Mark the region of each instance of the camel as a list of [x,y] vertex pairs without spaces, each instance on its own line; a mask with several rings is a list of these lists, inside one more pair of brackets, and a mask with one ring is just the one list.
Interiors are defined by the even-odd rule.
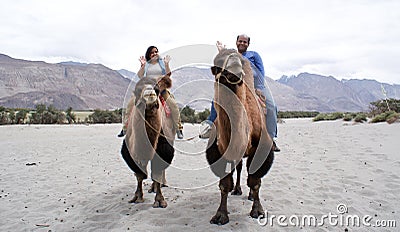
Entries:
[[140,203],[144,202],[143,193],[143,180],[147,178],[147,166],[149,161],[151,161],[151,177],[153,180],[152,188],[156,193],[153,207],[167,208],[167,203],[164,198],[161,189],[161,184],[165,184],[165,170],[171,163],[174,156],[174,150],[173,146],[175,135],[171,118],[168,118],[160,100],[160,93],[171,86],[170,72],[159,78],[143,78],[135,85],[134,95],[128,104],[127,110],[129,113],[128,125],[125,138],[122,145],[121,153],[123,158],[131,170],[135,173],[137,180],[137,187],[133,199],[128,203]]
[[249,61],[242,57],[242,55],[232,49],[223,49],[218,53],[214,59],[214,66],[210,68],[212,73],[215,77],[214,90],[214,100],[217,113],[217,118],[214,126],[211,132],[206,151],[206,157],[213,173],[220,178],[219,185],[221,196],[221,201],[216,213],[209,222],[215,224],[223,225],[229,222],[227,203],[228,194],[233,190],[233,175],[234,169],[237,164],[242,162],[242,158],[247,157],[246,167],[248,172],[247,184],[250,189],[253,204],[249,215],[254,218],[265,216],[264,211],[259,198],[259,192],[261,185],[261,178],[265,176],[270,169],[274,159],[274,152],[272,148],[273,143],[266,129],[265,116],[261,106],[258,101],[254,88],[253,73]]

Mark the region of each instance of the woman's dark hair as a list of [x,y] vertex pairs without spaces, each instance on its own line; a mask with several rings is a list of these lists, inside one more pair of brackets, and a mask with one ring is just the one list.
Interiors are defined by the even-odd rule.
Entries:
[[149,46],[145,54],[146,61],[149,61],[151,59],[150,54],[152,50],[152,49],[156,48],[158,52],[158,48],[154,46],[150,46],[150,48]]

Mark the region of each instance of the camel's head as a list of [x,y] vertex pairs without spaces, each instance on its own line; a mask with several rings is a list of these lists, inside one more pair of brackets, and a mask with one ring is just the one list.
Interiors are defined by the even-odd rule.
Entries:
[[215,76],[216,80],[222,84],[229,85],[234,85],[239,84],[240,86],[243,82],[243,77],[244,73],[243,68],[243,59],[241,54],[237,52],[233,49],[223,49],[217,55],[214,59],[214,65],[211,69],[212,74]]
[[148,105],[152,104],[157,101],[158,97],[158,92],[160,92],[155,90],[157,89],[153,86],[148,85],[143,89],[141,97],[147,105]]
[[157,83],[157,79],[155,78],[143,78],[136,84],[134,92],[135,96],[135,103],[136,107],[140,108],[153,110],[154,109],[159,109],[158,96],[160,92]]
[[135,90],[136,106],[138,107],[142,106],[146,108],[146,112],[159,109],[159,103],[158,99],[161,92],[165,89],[171,87],[172,82],[170,78],[171,73],[167,73],[166,75],[156,78],[143,77],[136,85]]

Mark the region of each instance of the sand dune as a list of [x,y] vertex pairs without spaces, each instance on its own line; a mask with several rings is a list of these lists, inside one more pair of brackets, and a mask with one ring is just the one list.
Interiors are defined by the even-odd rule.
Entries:
[[[0,127],[0,231],[196,231],[299,231],[367,231],[396,231],[397,228],[380,228],[371,226],[381,222],[396,221],[398,228],[400,222],[400,165],[399,152],[400,124],[353,124],[340,121],[314,123],[309,119],[290,119],[279,125],[279,145],[282,151],[276,154],[275,162],[270,172],[263,180],[261,191],[262,204],[267,213],[268,224],[263,226],[249,216],[252,202],[247,201],[246,172],[242,173],[243,196],[230,196],[228,200],[230,223],[223,226],[212,225],[208,222],[216,212],[220,198],[217,179],[207,168],[204,151],[207,141],[198,139],[176,143],[176,153],[172,166],[167,171],[168,187],[162,189],[169,206],[165,209],[152,208],[154,194],[145,192],[145,202],[141,204],[128,204],[136,187],[136,179],[120,156],[121,139],[116,137],[121,125],[24,125]],[[319,220],[330,213],[342,218],[349,216],[371,216],[369,227],[361,222],[360,226],[333,225],[326,219],[322,225],[284,226],[292,218],[313,215]],[[198,134],[198,125],[184,124],[184,135],[188,137]],[[277,216],[288,218],[279,224]],[[145,180],[145,189],[149,189],[150,180]]]

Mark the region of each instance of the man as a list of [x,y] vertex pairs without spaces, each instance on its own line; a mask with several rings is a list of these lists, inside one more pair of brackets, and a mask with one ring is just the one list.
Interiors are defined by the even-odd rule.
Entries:
[[[254,86],[257,92],[264,96],[267,111],[266,114],[266,119],[267,129],[269,134],[274,141],[273,145],[275,153],[281,151],[276,144],[275,140],[277,137],[277,108],[269,89],[265,86],[264,81],[264,76],[265,76],[263,63],[261,57],[257,52],[253,51],[247,51],[248,47],[250,43],[250,37],[244,34],[237,36],[236,44],[238,52],[241,54],[251,62],[253,71],[254,79]],[[217,114],[215,110],[213,102],[212,102],[210,114],[206,121],[210,126],[215,121]],[[211,128],[204,133],[199,136],[201,138],[208,138],[210,133]],[[217,46],[219,50],[223,49],[225,47],[219,42],[217,42]]]

